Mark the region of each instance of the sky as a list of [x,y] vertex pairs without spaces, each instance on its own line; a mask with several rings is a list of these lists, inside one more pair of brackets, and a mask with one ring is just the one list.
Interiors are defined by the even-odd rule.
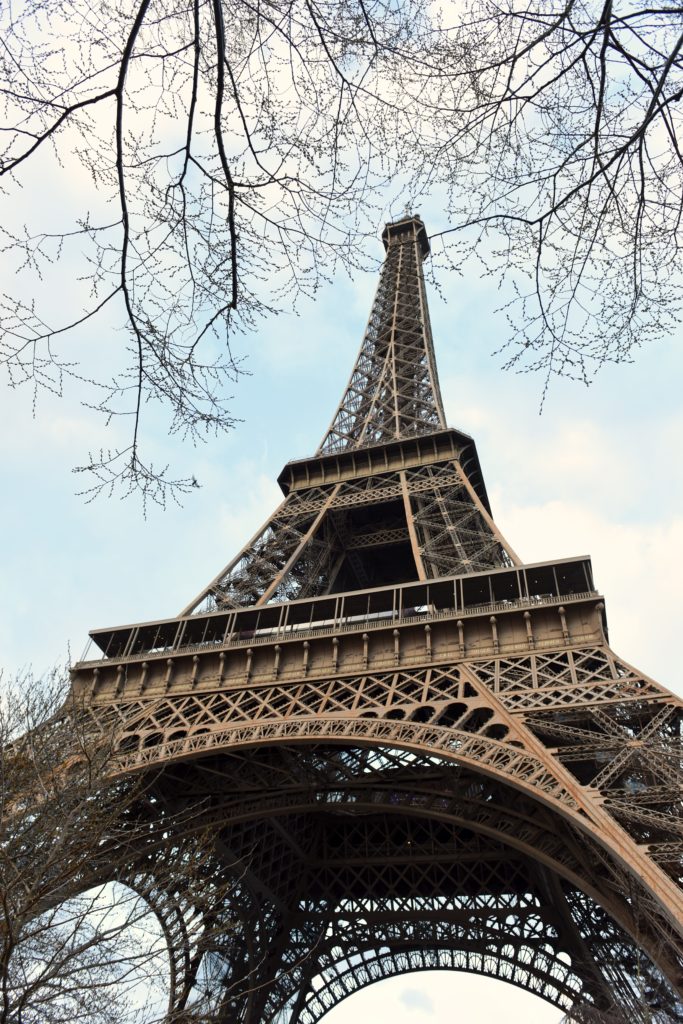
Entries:
[[[89,504],[76,494],[82,483],[71,471],[90,449],[107,444],[107,434],[96,414],[78,404],[78,395],[42,398],[34,412],[31,392],[0,387],[0,452],[2,491],[0,506],[0,663],[8,675],[31,666],[37,673],[81,655],[90,629],[177,614],[254,532],[279,501],[276,477],[286,461],[313,453],[322,438],[347,381],[363,333],[376,283],[376,273],[334,279],[294,316],[281,315],[264,324],[244,345],[250,373],[235,388],[234,412],[242,421],[230,434],[207,445],[182,451],[158,421],[151,424],[151,448],[160,463],[172,456],[202,485],[179,506],[150,507],[145,518],[137,501],[101,498]],[[460,275],[441,278],[442,297],[431,288],[429,296],[438,366],[448,422],[475,437],[496,522],[525,562],[591,554],[597,587],[605,594],[611,643],[621,656],[673,690],[682,691],[676,645],[680,631],[679,581],[683,564],[683,413],[680,402],[683,356],[680,335],[642,349],[633,365],[605,368],[590,389],[568,381],[554,382],[540,416],[541,379],[503,372],[494,351],[506,340],[507,325],[494,286],[470,266]],[[359,1017],[381,1024],[437,1024],[460,1021],[494,1024],[504,1009],[507,1021],[558,1024],[559,1011],[502,983],[442,973],[399,978],[373,986],[345,1001],[325,1018],[326,1024],[349,1024]],[[106,360],[114,338],[105,322],[85,339]],[[443,227],[440,210],[425,203],[419,210],[431,231]],[[52,284],[55,307],[69,301],[69,291]]]

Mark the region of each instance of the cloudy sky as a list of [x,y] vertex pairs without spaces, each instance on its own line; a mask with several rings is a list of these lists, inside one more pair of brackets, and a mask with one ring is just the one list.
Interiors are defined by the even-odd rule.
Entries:
[[[342,392],[358,348],[376,284],[376,274],[334,280],[295,316],[279,316],[245,342],[250,374],[235,389],[234,412],[243,420],[228,437],[180,453],[161,422],[150,421],[150,446],[157,462],[173,456],[183,472],[194,474],[202,486],[181,507],[149,508],[146,520],[136,500],[100,499],[88,504],[75,493],[83,483],[70,471],[90,450],[107,444],[107,433],[95,414],[79,405],[74,391],[67,400],[41,399],[34,414],[30,392],[3,389],[0,404],[0,458],[2,462],[0,659],[7,674],[31,665],[38,673],[82,652],[89,629],[176,614],[243,544],[279,501],[275,478],[287,459],[307,456],[317,447]],[[472,268],[441,281],[445,298],[429,295],[445,407],[450,424],[475,435],[496,521],[517,552],[527,561],[591,554],[597,586],[605,593],[611,642],[622,657],[680,693],[679,661],[674,656],[680,628],[679,582],[683,563],[682,467],[683,415],[680,404],[683,356],[680,336],[641,350],[634,365],[606,368],[590,389],[565,381],[553,383],[543,415],[539,416],[540,379],[503,373],[493,352],[505,339],[507,327],[495,289]],[[559,1011],[502,984],[442,974],[394,979],[354,996],[328,1016],[329,1024],[346,1024],[359,1017],[394,1024],[455,1021],[495,1022],[504,1008],[507,1020],[555,1024]],[[80,340],[106,359],[114,338],[105,322]],[[429,230],[442,227],[438,209],[421,208]],[[69,300],[68,289],[54,287],[54,304]]]

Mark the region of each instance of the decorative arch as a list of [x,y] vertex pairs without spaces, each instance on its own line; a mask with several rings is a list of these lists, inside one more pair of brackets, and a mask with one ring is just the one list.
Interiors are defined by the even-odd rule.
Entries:
[[476,732],[429,723],[390,720],[380,717],[330,717],[291,717],[280,719],[267,718],[215,727],[210,732],[189,730],[182,735],[172,734],[162,743],[146,747],[142,735],[134,752],[124,752],[131,735],[125,733],[115,771],[128,773],[145,770],[154,765],[243,749],[257,748],[275,743],[296,744],[351,744],[402,750],[413,754],[430,756],[469,768],[494,778],[542,803],[549,805],[594,839],[638,887],[644,886],[664,917],[683,919],[683,892],[657,866],[602,807],[598,793],[589,794],[559,765],[550,766],[539,752],[531,751],[517,740],[502,741]]
[[532,953],[527,964],[519,961],[525,956],[509,944],[487,955],[476,950],[414,949],[395,955],[381,949],[366,950],[363,956],[332,962],[323,969],[307,993],[309,997],[299,1005],[288,1006],[276,1011],[266,1019],[267,1024],[285,1024],[295,1021],[299,1024],[315,1024],[335,1006],[360,990],[378,982],[405,974],[436,970],[461,971],[507,982],[549,1001],[561,1009],[568,1010],[580,993],[579,982],[573,988],[571,969],[558,957]]
[[[270,897],[299,907],[299,913],[274,928],[280,943],[279,961],[269,964],[268,998],[240,1020],[302,1023],[317,1020],[303,994],[326,987],[341,998],[348,994],[343,960],[338,962],[332,949],[350,949],[369,957],[382,978],[401,970],[427,969],[431,964],[489,974],[486,964],[500,961],[509,981],[540,995],[544,987],[550,1001],[565,1008],[576,998],[599,1001],[611,959],[626,962],[643,946],[655,962],[661,952],[657,935],[640,932],[626,901],[596,888],[590,877],[618,877],[619,867],[590,836],[549,802],[541,803],[522,791],[510,802],[510,786],[495,777],[442,760],[429,753],[363,746],[342,746],[328,742],[239,748],[174,763],[169,791],[199,792],[202,771],[215,780],[215,800],[202,822],[232,843],[231,854],[237,859],[246,850],[244,862],[257,879],[272,879]],[[391,934],[373,930],[335,938],[340,918],[340,893],[329,880],[337,877],[342,892],[375,893],[394,882],[380,876],[341,875],[338,866],[312,863],[308,876],[287,861],[278,846],[285,836],[313,851],[316,818],[325,819],[331,843],[336,843],[335,823],[348,822],[348,849],[355,848],[359,862],[367,863],[369,849],[382,849],[381,837],[369,836],[366,850],[351,831],[370,821],[406,822],[448,824],[459,837],[469,831],[483,841],[470,852],[496,862],[492,885],[484,878],[480,889],[496,891],[495,873],[501,865],[527,864],[529,883],[543,892],[543,908],[562,907],[565,920],[551,926],[563,933],[534,947],[532,960],[525,964],[507,953],[501,932],[488,932],[488,958],[480,943],[465,935],[430,941],[429,927],[434,926],[434,907],[414,905],[402,918],[398,903],[385,903],[384,913],[393,919]],[[409,944],[397,945],[396,936],[409,926],[422,929],[416,948],[431,956],[420,965]],[[418,892],[423,884],[445,891],[433,874],[413,875],[409,890]],[[302,890],[295,892],[278,890],[278,876],[294,877],[302,874]],[[288,789],[282,779],[294,763],[302,778]],[[603,945],[590,945],[591,928],[600,917]],[[302,902],[311,891],[311,877],[319,882],[315,905]],[[382,777],[389,768],[404,775],[389,785]],[[428,861],[443,855],[444,850],[424,849]],[[524,919],[514,940],[523,951]],[[331,1007],[322,995],[317,1003],[321,1014]],[[438,777],[438,786],[424,781],[429,770]],[[608,978],[610,989],[624,984],[624,978]],[[448,913],[462,916],[463,908],[453,904]],[[349,861],[348,850],[339,849],[339,861]],[[357,898],[356,919],[363,913],[363,901]],[[629,1019],[639,1021],[637,1006]],[[619,994],[627,1006],[628,990]],[[260,850],[255,849],[258,836],[263,836]],[[507,914],[516,913],[514,904],[508,905]],[[239,794],[239,799],[226,799],[226,794]],[[531,904],[523,913],[534,916]]]

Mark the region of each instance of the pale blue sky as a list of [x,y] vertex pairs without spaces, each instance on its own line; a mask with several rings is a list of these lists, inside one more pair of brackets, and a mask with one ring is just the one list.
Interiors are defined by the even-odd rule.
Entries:
[[[268,323],[246,343],[251,373],[236,389],[234,410],[244,421],[229,436],[181,453],[160,420],[151,425],[155,459],[179,461],[184,472],[195,474],[202,486],[182,507],[151,508],[145,521],[136,501],[99,500],[87,505],[75,493],[80,481],[69,472],[89,448],[108,443],[97,415],[69,401],[42,399],[33,418],[30,394],[3,390],[0,406],[0,459],[2,464],[0,661],[8,672],[32,664],[38,672],[81,651],[90,628],[176,614],[250,536],[279,500],[275,479],[285,460],[310,454],[317,447],[342,392],[360,341],[377,279],[373,273],[351,282],[342,276],[322,289],[315,304],[303,304],[298,317],[282,316]],[[565,381],[553,384],[543,417],[538,415],[540,379],[502,373],[491,353],[506,338],[505,316],[494,314],[500,295],[470,267],[462,276],[441,280],[448,302],[429,296],[442,387],[449,423],[475,435],[496,521],[512,545],[526,561],[591,553],[597,585],[605,591],[612,643],[621,655],[673,689],[681,687],[674,648],[680,631],[679,581],[683,562],[682,468],[683,416],[680,404],[683,355],[680,336],[642,350],[635,365],[606,368],[590,390]],[[559,1011],[502,984],[441,974],[400,978],[352,997],[326,1018],[330,1024],[346,1024],[359,1018],[394,1024],[462,1022],[527,1021],[531,1024],[556,1024]],[[111,338],[104,324],[73,343],[75,350],[86,345],[107,361]],[[438,210],[421,207],[429,230],[444,227]]]

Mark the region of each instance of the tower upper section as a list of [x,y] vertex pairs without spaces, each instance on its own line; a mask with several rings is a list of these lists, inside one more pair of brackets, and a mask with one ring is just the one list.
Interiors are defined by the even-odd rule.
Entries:
[[430,252],[425,226],[419,217],[410,216],[386,225],[382,237],[387,252],[368,324],[350,380],[328,431],[319,449],[320,455],[428,434],[446,427],[435,361],[423,272],[423,261]]
[[348,387],[322,444],[313,457],[287,463],[278,479],[285,499],[259,532],[182,613],[192,615],[227,607],[264,606],[322,595],[341,594],[510,567],[519,561],[492,521],[474,442],[470,437],[446,426],[436,370],[422,265],[430,250],[425,228],[419,217],[410,216],[386,225],[382,236],[387,251],[369,323]]

